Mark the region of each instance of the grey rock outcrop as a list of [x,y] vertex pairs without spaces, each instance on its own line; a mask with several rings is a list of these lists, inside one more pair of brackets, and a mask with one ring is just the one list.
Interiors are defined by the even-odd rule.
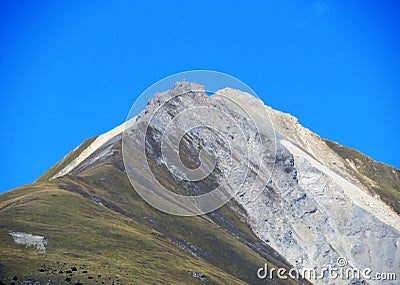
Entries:
[[45,247],[47,243],[44,237],[43,236],[35,235],[30,234],[21,232],[12,232],[11,230],[10,234],[13,238],[15,242],[15,243],[20,244],[26,245],[26,247],[32,247],[36,250],[41,253],[45,253],[46,252],[46,248]]
[[[191,163],[196,164],[199,154],[188,150],[211,149],[216,158],[215,168],[208,178],[223,185],[246,210],[253,229],[261,240],[266,241],[292,263],[297,268],[319,269],[323,267],[337,266],[336,262],[339,257],[346,257],[348,266],[362,270],[367,267],[376,272],[397,272],[400,267],[398,246],[400,239],[398,215],[391,215],[389,220],[378,213],[389,211],[386,207],[350,181],[338,175],[317,158],[326,156],[327,148],[313,146],[324,143],[315,136],[310,136],[309,131],[298,126],[295,135],[288,136],[277,126],[275,138],[268,115],[273,112],[264,106],[262,102],[247,94],[233,89],[225,89],[210,97],[203,92],[201,86],[183,83],[177,83],[174,90],[158,94],[149,103],[144,113],[140,114],[136,124],[149,120],[149,142],[147,149],[150,156],[168,169],[175,169],[173,176],[184,182],[190,194],[195,195],[201,194],[210,188],[210,182],[187,182],[190,180],[162,156],[161,145],[166,131],[174,134],[167,136],[167,143],[174,146],[179,145],[182,134],[186,134],[185,140],[187,152],[182,155]],[[194,121],[202,127],[204,119],[212,123],[213,128],[221,132],[212,132],[208,129],[190,129]],[[194,110],[202,107],[207,107],[200,112],[190,111],[190,120],[173,120],[187,109]],[[324,280],[311,280],[316,283],[348,284],[348,280]],[[360,198],[369,199],[375,205],[359,202]],[[232,122],[224,118],[226,113],[237,121]],[[242,112],[241,108],[249,112],[253,122]],[[292,137],[297,137],[304,145],[299,145]],[[251,191],[260,190],[256,199]],[[171,122],[175,123],[173,129],[167,130]],[[215,108],[220,112],[206,112]],[[337,161],[341,160],[333,154],[329,153]],[[232,175],[227,174],[232,169],[236,170]],[[240,131],[243,131],[243,137],[240,141]],[[175,96],[181,92],[184,96]],[[240,107],[234,106],[239,101]]]

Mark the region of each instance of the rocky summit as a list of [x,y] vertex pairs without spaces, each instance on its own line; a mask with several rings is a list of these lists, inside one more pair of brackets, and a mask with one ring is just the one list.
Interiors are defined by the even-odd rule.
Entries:
[[[238,90],[227,88],[208,96],[201,85],[178,81],[173,89],[154,95],[142,112],[109,132],[87,140],[68,154],[33,183],[0,195],[0,281],[4,284],[165,284],[359,284],[382,284],[381,280],[366,280],[361,276],[331,279],[323,268],[370,269],[374,273],[398,273],[400,268],[400,171],[392,167],[376,162],[357,151],[324,139],[300,125],[296,117],[271,109],[258,99]],[[260,272],[266,271],[265,267],[288,270],[293,268],[304,273],[299,276],[261,278]],[[322,275],[317,277],[307,276],[303,270],[312,270]],[[384,284],[399,284],[394,280],[387,280]]]

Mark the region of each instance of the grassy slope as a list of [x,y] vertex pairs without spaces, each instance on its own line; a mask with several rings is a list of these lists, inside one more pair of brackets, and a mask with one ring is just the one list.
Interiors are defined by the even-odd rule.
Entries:
[[[78,271],[71,276],[73,282],[80,280],[85,283],[94,284],[98,282],[125,284],[152,284],[154,280],[166,284],[200,284],[201,282],[190,275],[188,271],[205,273],[210,281],[223,284],[239,284],[243,282],[215,267],[191,256],[175,246],[156,231],[138,223],[76,193],[61,189],[56,185],[49,183],[40,183],[30,187],[17,189],[1,196],[0,256],[0,262],[5,270],[3,277],[16,275],[20,280],[29,278],[43,281],[50,280],[55,284],[61,284],[69,275],[65,274],[66,270],[72,267],[77,267]],[[48,242],[46,255],[13,243],[12,237],[8,234],[8,230],[19,231],[46,236]],[[38,272],[43,268],[45,272]],[[89,275],[95,279],[88,279]]]
[[[345,159],[350,159],[355,165],[358,171],[353,171],[354,175],[362,182],[367,185],[371,193],[379,195],[381,199],[395,211],[400,214],[400,170],[395,168],[373,160],[367,156],[354,149],[348,148],[336,143],[326,140],[327,145],[340,156]],[[362,176],[365,176],[374,181],[373,185]]]
[[[268,247],[261,249],[256,238],[246,223],[242,221],[226,206],[207,217],[177,217],[160,212],[145,203],[132,188],[125,174],[113,162],[86,170],[78,175],[62,177],[49,182],[43,181],[5,193],[0,196],[0,268],[6,269],[0,275],[3,279],[15,275],[21,279],[52,280],[54,284],[67,284],[65,271],[74,266],[78,269],[72,277],[73,284],[79,280],[86,284],[112,284],[113,280],[118,284],[240,284],[244,283],[257,284],[267,283],[256,278],[256,270],[266,262],[262,255],[275,265],[286,266],[281,258]],[[48,242],[46,254],[41,254],[24,246],[15,244],[7,230],[20,231],[45,236]],[[192,276],[190,272],[200,272],[208,278],[208,283],[204,283]],[[275,278],[273,284],[296,284],[293,280],[281,281]],[[197,254],[197,258],[187,252]]]

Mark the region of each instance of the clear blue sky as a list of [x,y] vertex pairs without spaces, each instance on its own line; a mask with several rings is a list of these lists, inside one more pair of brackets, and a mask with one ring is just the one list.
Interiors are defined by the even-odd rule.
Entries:
[[224,72],[239,78],[253,88],[266,104],[297,116],[302,124],[324,137],[358,149],[377,160],[400,168],[399,134],[400,114],[400,5],[398,1],[338,1],[334,0],[250,1],[140,1],[60,1],[3,1],[0,5],[0,124],[1,131],[0,154],[0,192],[34,181],[37,177],[85,139],[108,130],[124,121],[135,98],[150,85],[162,78],[177,72],[195,69],[209,69]]

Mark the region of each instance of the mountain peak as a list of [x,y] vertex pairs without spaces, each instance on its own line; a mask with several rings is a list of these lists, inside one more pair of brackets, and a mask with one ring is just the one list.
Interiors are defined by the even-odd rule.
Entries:
[[181,81],[175,82],[173,90],[177,92],[182,92],[199,91],[205,91],[205,89],[203,85],[193,82]]
[[[392,168],[379,164],[352,150],[325,140],[299,124],[297,118],[265,106],[261,100],[247,93],[230,88],[225,88],[208,97],[204,87],[196,83],[177,82],[173,89],[156,94],[138,116],[106,133],[88,140],[65,157],[34,184],[2,195],[0,203],[4,230],[43,237],[46,242],[46,255],[57,261],[59,252],[67,252],[79,256],[73,243],[69,243],[70,248],[59,249],[63,238],[56,229],[61,223],[76,234],[80,248],[92,253],[98,251],[110,258],[116,256],[104,249],[118,240],[122,244],[120,254],[124,254],[128,245],[148,258],[148,249],[154,246],[178,256],[184,255],[195,267],[175,271],[188,284],[194,276],[205,276],[217,284],[223,275],[233,283],[240,283],[237,279],[253,284],[265,284],[256,275],[257,268],[265,262],[303,269],[335,266],[338,258],[344,257],[353,268],[371,268],[377,272],[395,272],[400,266],[399,254],[400,246],[400,178]],[[184,200],[176,200],[171,193],[189,197],[203,197],[221,185],[232,198],[226,205],[213,211],[204,211],[204,215],[185,218],[165,214],[146,203],[150,200],[155,204],[167,196],[172,206]],[[45,209],[56,204],[63,212],[57,219],[52,219]],[[200,200],[196,210],[181,213],[198,213],[198,209],[208,209],[212,201]],[[95,233],[96,244],[85,245],[88,240],[85,229]],[[133,260],[126,257],[128,266],[142,266],[139,255]],[[191,179],[198,169],[210,170],[207,176]],[[275,280],[279,284],[302,283],[298,280]],[[233,268],[225,268],[227,258],[233,264]],[[14,247],[12,238],[7,244],[7,250]],[[42,220],[32,225],[32,216]],[[335,284],[348,284],[342,280],[335,280]],[[149,191],[147,196],[140,192],[141,188]],[[15,222],[11,218],[14,214],[20,217]],[[317,284],[328,280],[311,280]],[[115,238],[107,238],[120,231]],[[182,267],[183,260],[175,260]],[[68,261],[76,262],[66,254]],[[76,219],[67,221],[67,216]],[[106,217],[113,220],[108,224]]]

